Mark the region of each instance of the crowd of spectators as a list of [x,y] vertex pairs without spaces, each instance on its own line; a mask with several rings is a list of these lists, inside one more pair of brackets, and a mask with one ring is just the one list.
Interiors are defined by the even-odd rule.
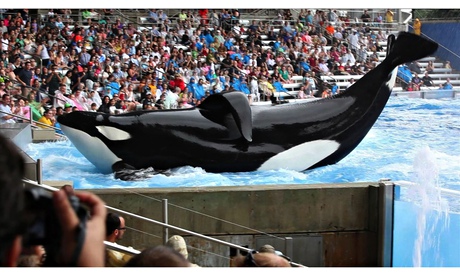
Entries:
[[240,91],[247,94],[250,101],[273,99],[276,91],[286,91],[284,84],[293,83],[292,76],[302,76],[302,85],[298,92],[300,98],[329,96],[340,91],[332,84],[322,83],[321,75],[361,75],[375,67],[379,62],[378,53],[384,50],[380,43],[386,40],[388,33],[380,24],[386,21],[378,13],[375,19],[366,19],[369,15],[365,10],[361,23],[355,23],[333,10],[303,10],[295,17],[287,10],[280,10],[276,20],[250,20],[248,24],[244,24],[238,9],[209,10],[205,9],[183,10],[174,18],[169,18],[165,11],[154,9],[142,11],[147,23],[141,26],[138,22],[124,22],[114,15],[112,10],[82,10],[83,23],[79,24],[71,15],[79,10],[49,10],[44,23],[29,15],[29,10],[2,10],[4,18],[0,20],[1,48],[0,79],[6,86],[0,93],[8,93],[16,100],[23,99],[36,120],[43,116],[45,109],[60,107],[66,112],[77,110],[99,111],[114,114],[138,110],[187,108],[199,105],[208,95],[229,91]]

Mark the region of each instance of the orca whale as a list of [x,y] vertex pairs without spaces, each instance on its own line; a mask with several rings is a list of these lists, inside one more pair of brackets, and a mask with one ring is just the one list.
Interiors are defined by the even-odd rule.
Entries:
[[57,118],[63,132],[80,152],[103,173],[116,173],[125,169],[138,170],[148,168],[163,170],[185,166],[200,167],[208,172],[240,172],[261,170],[286,169],[301,171],[337,163],[351,152],[363,139],[379,117],[389,98],[394,84],[398,65],[423,58],[435,52],[438,47],[437,43],[407,32],[401,32],[396,35],[388,35],[387,56],[380,64],[366,74],[345,91],[332,97],[310,102],[278,105],[264,105],[250,106],[244,92],[230,92],[210,95],[199,106],[187,109],[171,110],[137,111],[115,115],[81,111],[68,113]]

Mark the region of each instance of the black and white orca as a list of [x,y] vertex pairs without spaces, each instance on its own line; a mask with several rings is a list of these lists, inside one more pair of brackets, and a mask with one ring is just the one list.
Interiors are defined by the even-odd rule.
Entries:
[[375,68],[370,71],[345,91],[332,97],[311,102],[270,106],[250,106],[245,95],[239,92],[232,92],[210,95],[199,107],[177,110],[138,111],[116,115],[91,112],[74,112],[60,116],[58,120],[64,133],[81,153],[103,173],[117,172],[124,169],[142,169],[151,167],[158,170],[164,170],[184,166],[200,167],[209,172],[237,172],[280,169],[281,168],[302,171],[336,163],[345,157],[361,142],[380,115],[388,100],[396,78],[396,68],[401,64],[420,59],[434,53],[439,44],[416,35],[400,31],[397,37],[390,35],[388,39],[386,58]]

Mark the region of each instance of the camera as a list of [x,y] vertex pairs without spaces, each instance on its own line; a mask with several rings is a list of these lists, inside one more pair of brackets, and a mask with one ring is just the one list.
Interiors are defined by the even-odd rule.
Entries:
[[[23,237],[23,246],[41,245],[45,248],[47,255],[47,259],[55,260],[53,259],[59,252],[61,244],[62,232],[60,224],[54,207],[51,193],[41,188],[26,188],[24,192],[25,197],[25,205],[23,217],[26,231],[25,235]],[[81,223],[85,225],[89,214],[88,210],[80,204],[78,197],[69,194],[68,198],[70,203]]]

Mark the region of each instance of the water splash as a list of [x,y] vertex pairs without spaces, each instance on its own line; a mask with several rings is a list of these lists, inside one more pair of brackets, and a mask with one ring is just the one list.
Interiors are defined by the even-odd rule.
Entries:
[[[436,260],[441,260],[441,251],[439,247],[440,241],[440,236],[444,230],[448,228],[449,220],[448,211],[449,213],[449,205],[447,200],[443,199],[440,188],[439,179],[439,171],[435,157],[429,146],[426,146],[416,154],[414,162],[414,185],[409,189],[410,198],[420,205],[420,208],[417,215],[417,223],[413,255],[412,259],[414,267],[422,267],[424,252],[429,250],[435,252],[434,256]],[[441,229],[438,229],[440,222],[444,222],[444,225],[441,224]]]

